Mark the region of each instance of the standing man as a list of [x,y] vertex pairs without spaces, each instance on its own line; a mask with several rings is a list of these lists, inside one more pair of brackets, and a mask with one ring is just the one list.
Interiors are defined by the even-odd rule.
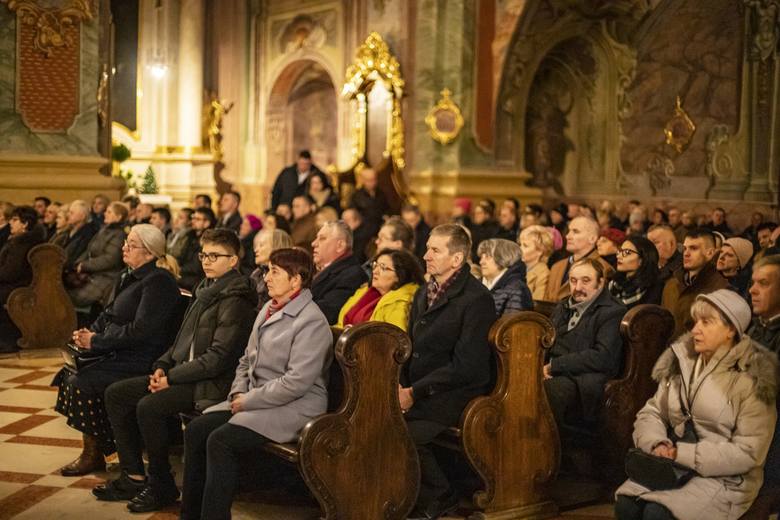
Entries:
[[370,168],[364,168],[360,173],[360,178],[362,182],[361,188],[355,191],[351,200],[350,207],[357,209],[363,217],[364,222],[367,226],[372,236],[376,234],[381,226],[383,221],[383,217],[389,212],[389,207],[384,194],[378,185],[378,180],[376,172]]
[[316,172],[322,173],[317,167],[313,165],[310,152],[307,150],[302,150],[299,154],[295,164],[285,168],[279,173],[272,189],[271,208],[275,213],[279,205],[284,205],[291,208],[294,197],[305,193],[307,182],[311,175]]
[[221,195],[219,204],[220,218],[216,227],[229,229],[238,233],[242,222],[242,218],[239,210],[239,206],[241,201],[241,197],[239,193],[235,191],[228,191]]
[[424,258],[429,282],[417,291],[412,304],[408,331],[412,342],[413,353],[402,368],[399,390],[400,406],[405,415],[410,434],[416,445],[420,461],[421,483],[416,507],[409,518],[432,519],[445,515],[457,506],[457,497],[432,450],[433,440],[446,429],[457,424],[466,405],[475,397],[489,392],[491,381],[491,350],[488,341],[488,333],[496,318],[492,296],[482,283],[472,276],[467,261],[471,251],[471,241],[467,232],[457,224],[444,224],[432,229]]

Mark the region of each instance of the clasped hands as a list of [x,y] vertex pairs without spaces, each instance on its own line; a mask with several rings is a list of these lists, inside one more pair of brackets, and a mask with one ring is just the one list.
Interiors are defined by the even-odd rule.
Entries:
[[670,446],[665,443],[659,443],[652,451],[653,455],[674,460],[676,460],[677,452],[677,448],[674,446]]
[[85,328],[81,328],[73,332],[72,337],[73,342],[80,348],[87,350],[91,349],[91,339],[96,333],[89,330]]
[[168,379],[163,369],[158,367],[153,374],[149,376],[149,381],[148,390],[152,393],[162,390],[169,387]]

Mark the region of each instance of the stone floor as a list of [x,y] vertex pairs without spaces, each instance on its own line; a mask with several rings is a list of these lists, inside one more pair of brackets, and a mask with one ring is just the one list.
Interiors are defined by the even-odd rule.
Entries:
[[[80,478],[70,478],[59,476],[58,469],[78,456],[81,445],[81,434],[67,426],[64,419],[53,410],[57,389],[48,386],[53,376],[61,366],[61,359],[55,351],[0,356],[0,520],[13,519],[52,519],[95,520],[124,518],[165,520],[178,518],[178,507],[147,515],[135,515],[126,511],[124,503],[99,502],[89,493],[92,487],[117,474],[116,464],[109,464],[109,471]],[[279,492],[262,495],[241,495],[233,506],[233,517],[237,519],[294,520],[315,519],[319,517],[319,509],[312,499],[291,494],[280,488]],[[612,517],[612,505],[601,504],[566,512],[562,518],[569,520],[597,520]],[[181,476],[181,458],[175,455],[177,475]],[[468,511],[464,510],[448,519],[464,519]]]

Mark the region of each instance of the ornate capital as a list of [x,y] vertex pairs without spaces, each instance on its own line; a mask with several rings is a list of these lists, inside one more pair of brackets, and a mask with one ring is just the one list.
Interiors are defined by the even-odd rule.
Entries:
[[64,8],[46,8],[39,6],[37,0],[0,0],[5,3],[12,12],[16,12],[19,20],[24,24],[35,28],[34,47],[48,57],[52,57],[55,48],[73,46],[75,42],[74,35],[66,29],[83,20],[92,20],[94,16],[92,10],[91,0],[71,0]]

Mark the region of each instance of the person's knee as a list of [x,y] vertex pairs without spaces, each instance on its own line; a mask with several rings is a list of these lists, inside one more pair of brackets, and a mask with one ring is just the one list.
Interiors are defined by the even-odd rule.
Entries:
[[670,511],[664,506],[660,504],[652,502],[647,502],[645,506],[643,511],[642,520],[674,520],[674,518]]
[[640,520],[642,511],[635,498],[622,495],[618,495],[615,504],[615,517],[619,520]]
[[186,449],[198,449],[198,447],[204,447],[211,431],[211,430],[208,426],[207,421],[196,418],[189,423],[184,430],[184,440]]

